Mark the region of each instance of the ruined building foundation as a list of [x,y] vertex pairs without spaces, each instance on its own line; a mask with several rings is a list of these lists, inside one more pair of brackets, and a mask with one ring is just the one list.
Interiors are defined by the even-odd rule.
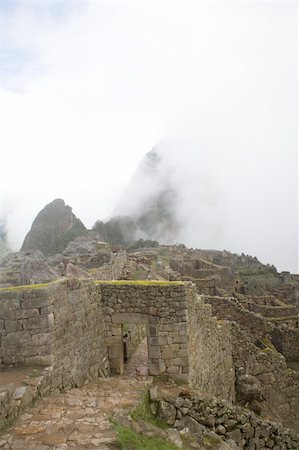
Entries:
[[123,373],[123,361],[122,324],[145,324],[148,347],[149,373],[154,376],[166,374],[190,383],[194,388],[203,389],[210,395],[218,395],[231,401],[235,399],[234,384],[234,374],[231,345],[230,326],[228,322],[224,322],[220,325],[212,315],[210,306],[202,304],[198,298],[195,287],[191,283],[175,282],[130,282],[122,281],[96,282],[71,279],[50,284],[13,288],[0,291],[1,329],[0,363],[2,367],[26,365],[42,365],[51,367],[51,389],[67,389],[72,386],[79,386],[86,380],[98,376],[106,376],[110,370]]

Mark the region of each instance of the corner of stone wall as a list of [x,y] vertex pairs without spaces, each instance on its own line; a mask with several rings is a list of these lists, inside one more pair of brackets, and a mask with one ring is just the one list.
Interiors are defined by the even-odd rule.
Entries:
[[247,336],[236,323],[232,323],[233,347],[233,355],[236,372],[237,399],[242,402],[251,404],[255,407],[260,408],[261,412],[275,420],[287,421],[291,423],[299,419],[299,373],[292,370],[288,367],[284,356],[277,351],[270,341],[264,340],[264,348],[258,348],[249,340]]
[[53,331],[54,323],[53,304],[52,287],[36,288],[12,289],[0,292],[0,300],[1,318],[0,322],[1,334],[1,345],[0,350],[1,364],[5,366],[28,365],[42,365],[47,366],[52,364],[53,360]]
[[192,387],[210,395],[218,396],[231,402],[235,401],[235,374],[232,353],[232,347],[231,324],[226,321],[218,321],[212,315],[212,310],[211,305],[205,303],[202,297],[197,295],[190,297],[189,309],[190,309],[189,334],[190,374],[190,383]]

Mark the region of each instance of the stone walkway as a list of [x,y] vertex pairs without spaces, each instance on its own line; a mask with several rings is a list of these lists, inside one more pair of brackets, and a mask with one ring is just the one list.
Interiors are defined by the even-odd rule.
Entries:
[[55,450],[80,449],[100,450],[117,449],[116,434],[108,418],[119,416],[124,416],[137,405],[146,387],[150,383],[150,379],[144,376],[139,377],[137,365],[147,363],[147,347],[143,343],[127,366],[126,377],[102,378],[79,389],[75,388],[67,393],[54,395],[40,400],[17,419],[13,427],[9,428],[4,435],[0,435],[0,448],[27,450]]
[[125,366],[124,375],[126,375],[140,378],[141,377],[148,376],[148,370],[149,366],[148,361],[148,356],[147,337],[139,344],[138,348],[131,358]]

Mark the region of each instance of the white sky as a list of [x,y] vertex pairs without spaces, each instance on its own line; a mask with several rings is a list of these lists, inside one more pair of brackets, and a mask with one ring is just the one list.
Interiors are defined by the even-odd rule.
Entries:
[[36,214],[44,205],[57,197],[63,198],[88,227],[111,214],[131,176],[143,155],[164,138],[178,140],[168,158],[185,170],[178,176],[186,199],[182,213],[186,216],[196,209],[196,220],[187,224],[184,237],[190,245],[250,253],[285,270],[297,271],[298,259],[297,60],[297,2],[264,2],[136,1],[29,1],[17,2],[0,0],[0,147],[1,151],[0,214],[8,214],[9,237],[16,247],[20,245]]

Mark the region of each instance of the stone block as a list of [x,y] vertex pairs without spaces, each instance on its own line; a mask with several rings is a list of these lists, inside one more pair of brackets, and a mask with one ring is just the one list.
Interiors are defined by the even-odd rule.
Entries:
[[174,351],[170,349],[167,347],[161,350],[161,357],[164,359],[173,358],[175,355]]
[[162,335],[162,336],[149,337],[148,343],[150,344],[148,345],[167,345],[167,337],[166,335]]
[[49,314],[53,313],[54,309],[53,305],[49,306],[47,306],[40,308],[40,314],[43,315]]
[[160,400],[158,404],[158,417],[163,420],[169,425],[173,425],[175,423],[176,415],[176,409],[174,406],[167,402],[163,400]]
[[173,344],[187,343],[187,338],[186,334],[185,336],[177,335],[179,336],[174,336],[172,340]]
[[11,309],[9,309],[4,306],[4,308],[1,304],[1,318],[6,320],[15,320],[16,318],[16,311]]
[[15,353],[16,356],[27,357],[33,356],[37,355],[37,348],[35,347],[26,347],[22,348],[16,348],[14,349]]
[[154,325],[150,324],[148,327],[148,334],[150,337],[154,337],[157,336],[158,332],[157,334],[157,329],[156,325]]
[[32,365],[51,366],[53,363],[53,355],[45,355],[47,356],[42,355],[38,355],[36,356],[28,357],[24,362],[25,365]]
[[188,357],[188,350],[186,349],[180,349],[178,353],[177,354],[178,357]]
[[122,348],[120,344],[120,343],[118,344],[114,344],[109,346],[108,355],[109,353],[109,358],[114,359],[121,358],[122,356]]
[[148,323],[148,316],[147,314],[133,313],[115,313],[112,317],[112,322],[122,324],[126,323],[130,324],[139,323],[144,323],[144,324]]
[[54,316],[53,314],[50,314],[46,315],[40,315],[36,317],[29,318],[24,326],[24,328],[29,329],[43,329],[51,327],[54,325]]
[[165,372],[166,368],[165,364],[166,363],[157,361],[158,362],[152,363],[152,361],[149,365],[149,374],[152,375],[159,375]]
[[22,327],[21,323],[16,320],[5,320],[5,328],[6,332],[22,331]]
[[13,332],[9,333],[5,336],[2,339],[2,345],[5,347],[26,347],[26,346],[31,344],[31,336],[28,332],[22,331],[16,331],[18,332]]
[[171,364],[171,365],[178,366],[187,366],[188,364],[188,358],[175,358],[170,360]]
[[39,309],[20,309],[15,312],[16,319],[24,319],[38,316],[39,314]]
[[31,295],[28,298],[24,299],[22,299],[21,304],[22,309],[36,309],[49,306],[51,305],[53,301],[52,296],[46,296],[38,298],[31,297],[34,293],[32,289],[31,292],[27,295]]
[[166,372],[170,374],[174,374],[179,373],[179,367],[177,366],[169,366],[171,367],[167,367]]
[[40,346],[36,347],[37,349],[37,354],[40,355],[49,355],[53,353],[53,344],[49,344],[49,345]]
[[148,354],[149,358],[161,358],[161,350],[159,346],[149,346],[148,349]]
[[42,346],[50,344],[53,342],[53,333],[39,333],[37,334],[33,334],[32,337],[32,343],[33,345]]

